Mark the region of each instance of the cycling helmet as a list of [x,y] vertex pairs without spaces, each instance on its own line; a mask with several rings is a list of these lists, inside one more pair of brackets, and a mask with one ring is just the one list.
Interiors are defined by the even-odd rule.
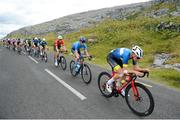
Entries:
[[38,38],[36,37],[33,39],[38,40]]
[[58,39],[62,40],[64,38],[60,35],[59,34]]
[[81,36],[79,40],[80,41],[83,43],[87,42],[86,41],[86,38],[82,36]]
[[132,52],[138,57],[136,58],[140,58],[139,59],[143,57],[143,51],[139,46],[135,46],[132,48]]
[[45,41],[47,39],[43,38],[42,41]]

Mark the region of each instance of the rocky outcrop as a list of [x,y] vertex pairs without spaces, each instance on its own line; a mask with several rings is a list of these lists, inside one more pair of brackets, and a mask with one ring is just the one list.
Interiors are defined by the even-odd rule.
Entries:
[[169,54],[161,53],[163,54],[159,54],[155,55],[154,62],[153,61],[152,67],[167,68],[174,69],[178,71],[180,71],[180,63],[170,64],[165,64],[166,60],[167,62],[171,57],[171,55]]
[[163,22],[159,23],[156,27],[156,31],[166,30],[167,29],[171,31],[178,32],[180,32],[180,24],[175,23],[171,22]]
[[170,57],[170,55],[169,54],[161,53],[163,54],[159,54],[155,55],[155,56],[153,64],[154,67],[159,67],[163,65],[164,65],[164,64]]

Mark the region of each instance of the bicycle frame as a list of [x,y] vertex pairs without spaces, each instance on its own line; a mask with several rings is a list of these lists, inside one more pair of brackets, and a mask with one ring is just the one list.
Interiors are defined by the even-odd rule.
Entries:
[[[121,94],[122,89],[126,88],[129,84],[131,84],[133,93],[136,101],[139,96],[139,93],[137,89],[134,84],[135,84],[135,79],[137,78],[134,78],[130,75],[128,75],[128,79],[126,81],[126,83],[125,83],[120,87],[115,84],[115,89],[119,92],[117,93]],[[112,76],[113,76],[118,73],[115,72],[112,72]]]

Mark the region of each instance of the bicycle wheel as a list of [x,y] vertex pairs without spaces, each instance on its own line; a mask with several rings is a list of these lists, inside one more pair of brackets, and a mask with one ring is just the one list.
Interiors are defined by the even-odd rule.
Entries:
[[73,77],[74,75],[74,77],[78,75],[78,71],[77,73],[75,69],[76,68],[75,61],[72,60],[70,63],[70,71],[72,75]]
[[139,95],[135,95],[133,91],[133,89],[130,83],[129,85],[128,85],[126,89],[125,96],[126,102],[128,105],[128,106],[136,115],[141,116],[147,116],[151,114],[153,112],[154,108],[154,101],[153,97],[151,93],[145,86],[141,84],[136,82],[134,85],[135,85],[135,92],[136,90]]
[[66,60],[64,56],[61,56],[60,59],[61,68],[64,70],[66,70],[66,66],[67,66]]
[[81,74],[83,81],[87,84],[89,84],[91,82],[92,76],[91,71],[88,65],[87,64],[83,64],[81,67]]
[[47,54],[45,51],[44,56],[45,63],[47,63],[48,59]]
[[106,72],[103,72],[99,74],[98,79],[98,86],[100,91],[103,95],[104,96],[107,98],[112,97],[113,96],[113,92],[108,92],[107,88],[106,90],[106,85],[107,81],[111,78],[111,75],[110,74]]

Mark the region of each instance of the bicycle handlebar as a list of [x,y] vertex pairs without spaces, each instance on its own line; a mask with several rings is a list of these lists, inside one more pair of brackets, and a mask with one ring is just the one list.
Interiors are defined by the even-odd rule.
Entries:
[[82,55],[81,54],[80,59],[88,58],[89,61],[90,60],[93,58],[91,55],[88,57],[86,55]]
[[149,72],[143,72],[143,75],[142,76],[138,76],[134,73],[130,73],[130,75],[134,80],[138,77],[142,78],[146,76],[149,77]]
[[149,72],[146,71],[145,73],[144,71],[142,76],[137,76],[141,78],[142,78],[146,76],[149,77]]

